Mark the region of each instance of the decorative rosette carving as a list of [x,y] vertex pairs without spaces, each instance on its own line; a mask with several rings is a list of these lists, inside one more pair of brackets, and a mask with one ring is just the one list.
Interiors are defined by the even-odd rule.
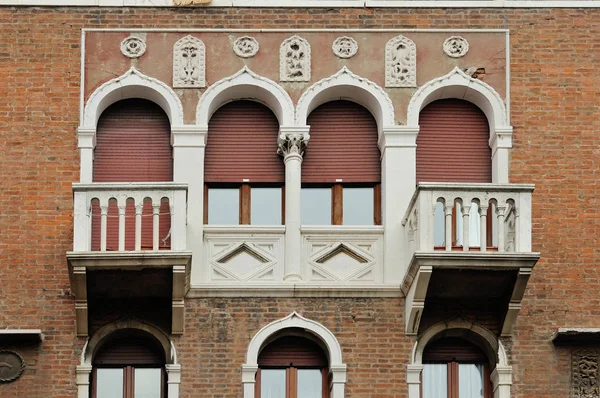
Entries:
[[459,58],[465,56],[469,50],[469,45],[466,39],[460,36],[451,36],[444,41],[443,48],[444,53],[450,57],[455,58]]
[[259,44],[257,40],[249,36],[244,36],[236,39],[233,46],[233,50],[238,57],[247,58],[253,57],[259,50]]
[[130,58],[139,58],[145,53],[146,49],[146,43],[144,39],[138,36],[133,36],[133,35],[126,38],[121,42],[120,47],[122,54]]
[[337,57],[346,59],[353,57],[357,53],[358,49],[358,44],[354,38],[346,36],[344,36],[336,39],[333,43],[332,48],[333,52]]

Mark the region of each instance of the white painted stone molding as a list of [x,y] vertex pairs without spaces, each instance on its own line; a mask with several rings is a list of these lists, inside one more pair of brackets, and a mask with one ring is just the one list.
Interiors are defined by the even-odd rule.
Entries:
[[305,90],[299,100],[296,107],[296,125],[305,125],[309,114],[317,107],[324,103],[342,98],[358,103],[368,109],[374,117],[377,123],[380,136],[387,126],[395,126],[394,111],[394,107],[390,98],[384,89],[368,79],[359,76],[351,72],[345,65],[340,71],[333,75],[315,83]]
[[168,393],[166,398],[179,398],[179,390],[181,379],[181,365],[178,364],[176,350],[174,345],[166,333],[152,325],[133,318],[129,318],[109,324],[103,327],[87,340],[83,348],[80,358],[80,363],[76,368],[77,398],[89,398],[89,393],[90,375],[93,369],[92,365],[93,357],[100,348],[110,337],[115,332],[126,329],[135,329],[143,331],[150,334],[157,340],[164,351],[166,362],[165,368],[167,372]]
[[321,324],[303,317],[296,312],[294,312],[284,318],[275,321],[267,325],[258,331],[249,344],[245,363],[242,368],[243,398],[254,398],[255,384],[256,373],[258,369],[258,357],[261,350],[265,347],[272,337],[286,336],[286,330],[300,329],[303,330],[308,334],[317,339],[324,345],[329,362],[329,376],[330,398],[344,398],[344,392],[345,388],[347,367],[342,361],[342,352],[339,343],[331,331]]
[[347,36],[343,36],[338,38],[333,42],[332,46],[332,50],[335,55],[339,58],[345,59],[353,57],[358,51],[358,44],[354,38]]
[[212,85],[204,92],[199,101],[196,112],[196,125],[201,126],[207,126],[211,116],[219,107],[230,101],[240,99],[251,99],[263,103],[273,111],[281,125],[293,125],[294,115],[294,105],[291,98],[285,89],[272,80],[257,74],[252,71],[246,66],[233,75],[220,80]]
[[144,38],[140,36],[136,35],[131,35],[123,40],[120,45],[120,48],[123,55],[129,58],[139,58],[145,53],[146,49],[146,43]]
[[444,41],[443,46],[443,50],[446,55],[453,58],[460,58],[466,55],[469,50],[469,45],[466,39],[460,36],[451,36]]
[[173,88],[198,88],[205,87],[205,45],[201,40],[195,37],[189,35],[182,38],[175,43],[173,50]]
[[417,87],[416,74],[416,45],[412,40],[402,35],[399,35],[389,40],[386,45],[385,58],[385,83],[386,87]]
[[244,58],[248,58],[252,57],[258,53],[259,49],[259,44],[256,39],[249,36],[244,36],[238,38],[234,41],[233,48],[234,53],[240,57]]
[[295,35],[283,41],[280,46],[280,81],[299,82],[303,82],[310,81],[311,77],[311,48],[309,43],[304,39],[299,36]]

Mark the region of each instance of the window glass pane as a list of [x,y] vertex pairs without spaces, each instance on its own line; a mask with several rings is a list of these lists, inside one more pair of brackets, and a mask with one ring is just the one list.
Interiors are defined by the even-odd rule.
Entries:
[[122,368],[112,369],[102,369],[98,368],[96,372],[96,398],[123,398],[123,392],[124,372]]
[[432,398],[447,398],[447,364],[424,364],[422,380],[423,380],[423,397]]
[[251,224],[256,225],[282,225],[282,193],[281,188],[251,188]]
[[298,369],[298,377],[297,398],[322,398],[322,373],[320,369]]
[[214,189],[210,188],[208,192],[208,224],[235,225],[239,224],[239,189],[235,188],[231,189]]
[[134,382],[134,398],[161,398],[161,369],[157,368],[141,368],[135,369]]
[[484,364],[459,364],[459,398],[484,398],[484,387],[483,372]]
[[343,187],[343,225],[374,225],[374,192],[373,188],[351,188]]
[[331,225],[331,188],[301,188],[301,223],[304,225]]
[[286,384],[286,369],[261,369],[261,393],[260,398],[285,398]]
[[445,246],[445,216],[444,205],[438,201],[435,206],[434,215],[434,246]]

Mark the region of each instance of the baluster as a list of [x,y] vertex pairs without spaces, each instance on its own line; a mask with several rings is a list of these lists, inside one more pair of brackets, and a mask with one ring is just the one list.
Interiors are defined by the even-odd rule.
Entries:
[[143,200],[141,198],[135,206],[135,251],[141,251],[142,226],[143,201]]
[[454,203],[450,205],[445,205],[445,239],[446,251],[452,251],[452,213],[453,213]]
[[463,201],[462,209],[463,221],[462,219],[463,225],[463,251],[469,251],[469,231],[470,213],[471,207],[469,202],[466,206]]
[[488,206],[486,205],[480,204],[479,208],[480,222],[480,251],[484,253],[487,249],[487,216]]
[[119,224],[119,232],[118,250],[120,251],[124,251],[125,249],[125,220],[126,204],[126,200],[125,198],[125,203],[122,203],[118,204]]
[[107,225],[108,207],[108,203],[104,204],[106,205],[100,205],[101,213],[101,236],[100,251],[106,251],[107,247]]
[[170,222],[171,222],[170,226],[171,230],[171,241],[170,250],[174,250],[179,242],[175,241],[178,237],[178,232],[180,231],[175,231],[175,228],[179,226],[175,218],[175,215],[174,200],[172,196],[169,200]]
[[498,204],[496,210],[497,217],[498,221],[498,252],[505,252],[505,216],[506,204],[502,205]]
[[159,226],[160,204],[160,199],[157,204],[155,199],[153,199],[153,205],[152,203],[153,213],[153,250],[159,250]]

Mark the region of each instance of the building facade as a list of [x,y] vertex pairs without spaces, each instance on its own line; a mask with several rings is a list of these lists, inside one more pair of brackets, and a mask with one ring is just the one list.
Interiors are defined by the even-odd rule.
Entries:
[[597,306],[599,301],[595,236],[600,218],[596,215],[598,120],[600,1],[336,1],[288,0],[279,2],[169,1],[0,1],[0,87],[4,94],[0,109],[3,209],[0,213],[0,278],[0,397],[241,397],[245,398],[382,397],[425,398],[600,397]]

